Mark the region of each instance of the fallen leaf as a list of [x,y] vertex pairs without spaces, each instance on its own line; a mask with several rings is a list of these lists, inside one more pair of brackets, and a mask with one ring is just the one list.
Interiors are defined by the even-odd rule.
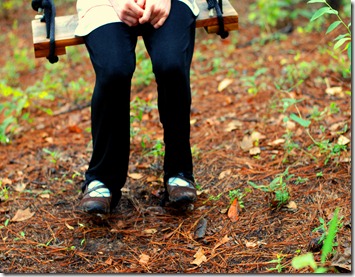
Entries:
[[20,222],[18,221],[23,221],[27,220],[32,217],[35,213],[30,211],[30,208],[28,208],[24,210],[20,209],[16,212],[15,216],[13,217],[11,221]]
[[340,145],[345,145],[349,143],[350,141],[348,138],[342,135],[338,138],[337,144],[338,143]]
[[251,138],[253,142],[256,141],[260,140],[261,139],[265,139],[266,137],[266,136],[261,134],[261,133],[257,131],[253,131],[250,137],[251,137]]
[[1,207],[0,205],[0,213],[5,213],[11,210],[10,209],[9,207]]
[[343,128],[343,127],[345,124],[345,122],[339,122],[341,123],[336,123],[332,124],[329,128],[329,130],[333,132],[339,130],[337,129]]
[[290,120],[286,122],[285,125],[286,129],[290,130],[294,130],[296,127],[296,123],[292,121],[291,122]]
[[128,176],[133,179],[138,180],[142,178],[143,176],[143,174],[139,173],[128,173]]
[[72,125],[68,126],[68,128],[69,132],[74,133],[81,133],[82,131],[82,129],[76,125]]
[[142,254],[138,257],[140,258],[139,263],[142,265],[147,265],[149,261],[150,258],[151,257],[145,254]]
[[239,128],[243,126],[243,123],[242,122],[237,120],[232,120],[234,121],[229,122],[226,128],[225,129],[226,132],[230,132]]
[[257,155],[261,153],[261,151],[259,147],[254,147],[250,149],[249,148],[249,153],[252,157],[253,156]]
[[25,189],[27,185],[21,182],[22,183],[18,183],[14,186],[14,190],[18,192],[23,192]]
[[228,217],[232,222],[236,222],[239,218],[239,204],[237,198],[235,198],[230,206],[228,210]]
[[269,143],[268,144],[268,145],[273,146],[280,145],[278,144],[283,144],[285,141],[285,139],[277,139]]
[[254,247],[258,246],[258,244],[254,242],[252,242],[246,241],[245,244],[247,248],[256,248]]
[[228,236],[229,235],[225,235],[222,239],[218,241],[212,250],[212,254],[214,253],[216,249],[230,240]]
[[226,170],[220,173],[218,179],[220,180],[231,174],[231,169],[227,169],[229,170]]
[[2,185],[7,186],[8,185],[12,185],[12,180],[8,178],[4,177],[6,178],[2,178],[1,181]]
[[157,229],[152,229],[154,228],[150,229],[145,229],[143,232],[147,234],[152,234],[157,233]]
[[287,208],[292,209],[297,209],[297,205],[294,201],[290,201],[286,206]]
[[240,148],[241,146],[242,150],[247,151],[253,147],[253,141],[251,137],[252,136],[247,135],[245,136],[244,136],[241,143],[240,144]]
[[339,252],[336,253],[331,262],[331,265],[336,267],[341,268],[347,272],[348,273],[352,272],[351,271],[352,256],[350,247],[346,247],[343,253]]
[[193,257],[196,259],[194,261],[190,262],[190,264],[194,264],[199,266],[200,265],[204,262],[208,260],[207,259],[205,255],[204,254],[203,248],[201,246]]
[[65,222],[66,227],[70,230],[74,230],[74,227]]
[[218,87],[218,91],[220,92],[224,90],[226,88],[231,84],[233,83],[233,80],[228,78],[223,79],[219,84]]
[[105,262],[105,264],[110,265],[112,265],[113,261],[111,257],[109,257]]
[[207,194],[209,193],[210,189],[206,189],[202,190],[197,190],[197,196],[198,196],[204,193]]
[[44,193],[46,194],[40,194],[39,197],[49,199],[50,198],[50,194]]
[[329,87],[326,89],[326,93],[330,95],[333,95],[338,94],[342,92],[342,87]]

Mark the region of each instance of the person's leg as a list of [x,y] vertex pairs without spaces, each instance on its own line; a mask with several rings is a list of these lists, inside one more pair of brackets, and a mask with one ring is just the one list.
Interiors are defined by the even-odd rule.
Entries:
[[184,177],[194,182],[192,158],[190,144],[190,118],[191,100],[190,77],[190,68],[194,49],[195,33],[195,26],[196,18],[186,4],[176,0],[172,0],[171,12],[165,23],[161,28],[155,29],[147,23],[144,27],[143,38],[152,61],[153,69],[155,75],[158,88],[158,106],[160,117],[164,130],[165,156],[164,159],[164,182],[182,172]]
[[130,138],[130,97],[131,79],[135,69],[135,50],[137,37],[130,27],[122,23],[111,23],[103,26],[93,31],[84,38],[96,76],[96,81],[94,91],[92,96],[91,111],[93,150],[88,170],[85,175],[86,179],[82,190],[93,180],[99,180],[109,189],[112,195],[112,208],[116,207],[121,195],[120,189],[125,185],[129,160]]

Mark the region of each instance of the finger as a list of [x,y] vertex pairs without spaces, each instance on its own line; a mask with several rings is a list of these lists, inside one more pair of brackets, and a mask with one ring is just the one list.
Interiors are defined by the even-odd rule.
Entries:
[[144,10],[144,12],[141,18],[139,18],[139,23],[142,24],[143,24],[149,21],[151,16],[151,11],[149,9],[145,9],[147,10]]
[[155,29],[157,29],[161,27],[163,25],[167,18],[167,16],[165,17],[160,18],[158,21],[155,20],[151,22],[151,23]]
[[143,9],[144,9],[145,4],[145,0],[136,0],[137,5]]

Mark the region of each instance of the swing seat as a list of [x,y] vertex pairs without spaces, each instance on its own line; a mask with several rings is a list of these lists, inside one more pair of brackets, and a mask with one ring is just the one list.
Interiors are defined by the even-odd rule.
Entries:
[[[74,33],[78,23],[78,18],[76,14],[72,15],[58,16],[55,17],[55,55],[62,55],[66,54],[66,47],[69,46],[79,45],[84,43],[82,37],[76,37]],[[34,50],[35,58],[47,57],[49,55],[50,41],[47,37],[45,22],[41,22],[40,18],[32,20],[32,29]],[[215,11],[213,10],[209,11],[206,0],[196,0],[198,7],[199,5],[200,13],[197,18],[196,24],[196,28],[200,28],[204,27],[207,33],[218,33],[219,27],[217,16],[210,13]],[[238,14],[228,0],[223,0],[222,4],[224,28],[225,31],[229,31],[238,30]]]

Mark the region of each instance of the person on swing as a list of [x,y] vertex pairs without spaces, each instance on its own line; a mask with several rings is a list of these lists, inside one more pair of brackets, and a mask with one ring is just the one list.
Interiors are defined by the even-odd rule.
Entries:
[[164,185],[170,201],[178,205],[196,201],[197,196],[196,192],[190,143],[190,115],[191,105],[190,68],[194,50],[196,17],[200,11],[194,0],[76,0],[79,22],[74,34],[83,38],[95,72],[96,80],[91,103],[91,119],[93,151],[82,187],[83,195],[79,205],[82,210],[89,213],[109,213],[116,207],[121,197],[121,189],[125,184],[128,170],[130,150],[130,102],[131,80],[136,66],[135,51],[138,36],[142,36],[145,46],[150,57],[157,85],[159,117],[163,127],[165,151],[164,162]]

